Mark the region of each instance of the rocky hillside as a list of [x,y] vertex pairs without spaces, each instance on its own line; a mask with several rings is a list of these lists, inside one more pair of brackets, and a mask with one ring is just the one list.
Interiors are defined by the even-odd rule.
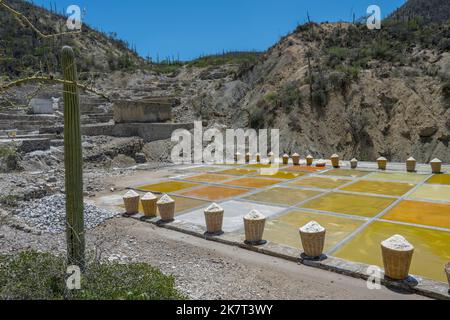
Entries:
[[[38,72],[55,74],[60,70],[59,51],[62,46],[69,45],[74,48],[77,56],[78,66],[82,77],[87,77],[84,73],[94,74],[99,73],[106,73],[117,70],[123,70],[130,71],[141,65],[143,61],[134,51],[129,49],[129,44],[116,38],[114,34],[105,34],[95,30],[84,24],[80,35],[69,35],[47,38],[40,37],[36,32],[5,9],[0,6],[0,78],[13,78]],[[3,0],[5,4],[24,15],[36,28],[46,35],[67,32],[66,23],[67,18],[61,15],[33,5],[26,1],[20,0]]]
[[282,128],[284,151],[293,151],[297,149],[320,156],[326,156],[337,151],[347,158],[355,156],[361,159],[372,160],[381,155],[393,160],[403,160],[412,154],[422,162],[437,157],[450,161],[450,67],[450,25],[412,27],[398,23],[386,26],[378,33],[371,32],[363,26],[340,24],[331,25],[327,24],[302,26],[267,52],[265,59],[242,79],[251,87],[240,104],[250,112],[249,124],[253,127],[273,126]]
[[421,18],[424,22],[429,23],[435,22],[436,23],[447,22],[450,18],[450,0],[409,0],[406,4],[394,12],[389,18],[396,19],[405,21],[407,20],[411,20],[415,18]]
[[346,158],[356,157],[363,160],[373,160],[380,156],[385,156],[393,161],[403,161],[411,155],[422,161],[428,161],[435,157],[450,162],[450,26],[447,22],[439,23],[425,23],[423,19],[395,20],[384,21],[382,31],[370,31],[364,25],[340,24],[308,24],[300,26],[292,33],[268,50],[258,63],[241,76],[214,89],[197,100],[197,104],[203,104],[203,114],[228,115],[227,124],[241,127],[247,125],[254,128],[274,127],[281,129],[282,151],[309,153],[319,157],[327,157],[336,151]]

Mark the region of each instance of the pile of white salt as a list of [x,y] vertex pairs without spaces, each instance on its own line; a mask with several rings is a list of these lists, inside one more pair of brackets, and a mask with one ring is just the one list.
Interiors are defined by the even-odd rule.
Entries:
[[300,229],[301,232],[306,233],[317,233],[325,231],[325,228],[315,221],[311,221],[302,227]]
[[157,204],[167,204],[175,202],[171,197],[166,194],[165,194],[158,200]]
[[205,211],[205,213],[215,213],[224,211],[224,209],[217,204],[216,203],[212,203]]
[[253,210],[245,216],[245,219],[248,220],[261,220],[265,219],[265,216],[258,211],[257,210]]
[[141,199],[145,201],[146,200],[155,200],[157,198],[153,193],[149,192],[145,194]]
[[127,192],[123,197],[124,198],[134,198],[139,196],[139,194],[133,190],[131,190]]
[[397,235],[395,235],[390,238],[386,240],[385,240],[381,243],[383,247],[394,250],[403,251],[410,251],[414,249],[414,248],[403,236]]

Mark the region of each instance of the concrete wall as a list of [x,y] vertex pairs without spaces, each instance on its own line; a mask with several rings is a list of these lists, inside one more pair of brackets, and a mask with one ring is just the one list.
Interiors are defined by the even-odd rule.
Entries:
[[[195,127],[193,123],[125,123],[121,124],[102,124],[86,125],[81,127],[82,135],[91,136],[97,136],[101,135],[117,137],[130,137],[134,136],[141,137],[145,142],[149,142],[168,139],[171,137],[173,131],[179,129],[184,129],[191,130]],[[63,133],[63,127],[50,127],[48,128],[41,128],[40,133]]]
[[138,101],[126,100],[119,100],[114,102],[113,108],[114,112],[114,121],[117,123],[153,123],[170,121],[172,117],[172,104],[164,101],[164,100],[159,101],[155,100],[142,100]]

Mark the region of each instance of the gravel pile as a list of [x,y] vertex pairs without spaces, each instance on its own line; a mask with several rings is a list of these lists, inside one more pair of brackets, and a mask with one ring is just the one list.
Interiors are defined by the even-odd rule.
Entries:
[[[65,231],[65,196],[60,194],[43,198],[31,203],[24,203],[16,212],[16,217],[20,218],[31,227],[43,232],[54,233],[60,233]],[[91,204],[85,203],[84,211],[85,227],[88,229],[94,228],[102,223],[106,220],[116,216],[118,213],[108,211],[108,210],[101,209]]]

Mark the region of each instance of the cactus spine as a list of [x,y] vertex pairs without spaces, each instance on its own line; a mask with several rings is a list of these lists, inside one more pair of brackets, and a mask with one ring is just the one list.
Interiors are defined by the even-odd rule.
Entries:
[[65,161],[65,178],[66,200],[66,226],[67,254],[69,265],[76,265],[83,269],[85,261],[85,243],[84,220],[83,186],[82,169],[83,164],[82,159],[82,153],[80,123],[80,112],[78,88],[76,84],[77,80],[77,71],[74,57],[74,53],[71,47],[65,46],[62,50],[62,68],[64,80],[73,82],[64,84],[63,96],[64,100],[64,139]]

